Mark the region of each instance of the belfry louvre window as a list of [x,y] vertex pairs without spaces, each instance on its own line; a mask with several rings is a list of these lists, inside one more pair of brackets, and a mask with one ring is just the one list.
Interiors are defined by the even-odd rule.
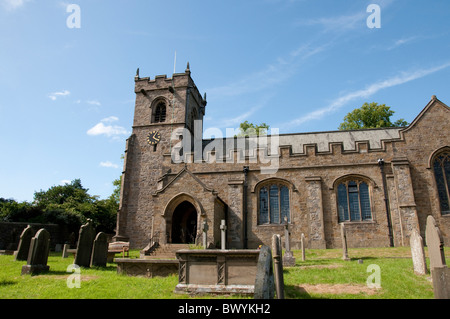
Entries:
[[370,201],[369,188],[365,181],[350,180],[339,184],[337,193],[339,222],[350,221],[359,221],[372,220],[372,217]]
[[271,184],[272,185],[267,185],[261,188],[259,192],[259,224],[280,224],[284,223],[285,216],[290,223],[290,209],[289,188],[283,185]]
[[449,215],[450,213],[450,178],[450,154],[448,151],[437,156],[434,160],[433,166],[437,187],[440,204],[441,212],[442,215]]
[[166,106],[164,102],[161,102],[157,104],[156,109],[154,115],[154,122],[156,123],[165,122],[166,120]]

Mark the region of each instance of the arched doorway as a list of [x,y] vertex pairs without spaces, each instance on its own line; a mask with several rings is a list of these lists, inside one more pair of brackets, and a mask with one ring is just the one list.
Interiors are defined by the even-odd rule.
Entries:
[[197,232],[197,212],[195,208],[191,203],[187,201],[182,201],[175,209],[173,213],[172,220],[171,243],[195,243],[195,240]]

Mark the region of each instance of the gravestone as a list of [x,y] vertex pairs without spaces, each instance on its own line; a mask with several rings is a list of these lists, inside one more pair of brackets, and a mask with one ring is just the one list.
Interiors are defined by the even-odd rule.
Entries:
[[202,244],[203,244],[204,249],[207,249],[207,233],[209,229],[209,227],[206,221],[204,222],[203,222],[202,226],[203,240]]
[[423,242],[423,240],[419,233],[416,229],[414,229],[411,234],[410,241],[411,252],[414,269],[414,272],[419,275],[424,275],[427,273],[427,269],[424,249]]
[[85,225],[81,226],[78,241],[75,260],[74,264],[84,267],[90,267],[91,256],[92,252],[93,244],[96,234],[94,228],[92,224],[92,220],[88,219],[87,223]]
[[50,267],[47,265],[48,257],[50,246],[50,233],[46,229],[42,228],[36,234],[31,240],[29,252],[27,260],[27,265],[22,266],[22,275],[27,274],[36,274],[48,271]]
[[257,271],[255,280],[254,293],[254,299],[273,299],[275,291],[273,270],[272,263],[272,254],[270,248],[267,246],[262,246],[259,254],[257,266]]
[[27,260],[31,242],[32,237],[34,232],[29,224],[21,233],[17,251],[14,252],[15,260],[20,261],[22,261]]
[[301,237],[301,245],[302,257],[302,261],[305,261],[306,260],[305,253],[305,236],[302,232]]
[[426,239],[430,261],[430,269],[432,277],[434,294],[436,299],[450,299],[450,269],[446,265],[444,250],[444,243],[442,235],[438,227],[437,227],[435,219],[431,215],[427,217],[426,234]]
[[227,229],[226,222],[225,220],[221,220],[221,226],[220,224],[221,234],[221,248],[222,250],[226,250],[226,231]]
[[341,227],[341,237],[342,243],[343,255],[342,259],[346,261],[349,261],[350,259],[348,256],[347,240],[346,233],[345,225],[342,222]]
[[69,254],[70,244],[64,244],[62,254],[62,258],[68,258]]
[[96,237],[94,241],[90,266],[105,267],[106,267],[108,256],[108,245],[107,236],[104,232],[99,232]]
[[428,247],[428,251],[430,260],[430,269],[441,267],[445,266],[446,264],[444,253],[444,243],[442,235],[438,227],[437,227],[435,219],[430,214],[427,218],[426,231],[426,242]]
[[288,267],[292,267],[295,266],[295,259],[293,255],[293,253],[290,248],[290,238],[289,227],[288,222],[286,216],[285,219],[285,253],[283,257],[283,265]]
[[62,250],[63,245],[61,244],[56,244],[55,247],[55,252],[61,252]]
[[273,254],[274,270],[275,284],[277,299],[284,299],[284,288],[283,265],[283,261],[281,257],[282,253],[281,238],[279,234],[274,234],[272,238],[272,248]]

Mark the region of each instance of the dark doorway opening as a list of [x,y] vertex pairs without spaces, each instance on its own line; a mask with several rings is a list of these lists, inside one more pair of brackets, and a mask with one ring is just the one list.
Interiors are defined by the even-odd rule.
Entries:
[[195,243],[196,236],[197,230],[197,212],[194,206],[188,201],[185,201],[177,206],[173,214],[172,220],[172,224],[171,243]]

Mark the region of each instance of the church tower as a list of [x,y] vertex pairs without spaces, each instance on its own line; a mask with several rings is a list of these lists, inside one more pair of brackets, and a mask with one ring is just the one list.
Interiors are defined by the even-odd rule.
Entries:
[[[126,144],[119,210],[117,220],[116,241],[127,241],[134,225],[140,225],[134,219],[137,211],[143,207],[152,207],[151,203],[142,203],[142,201],[151,201],[152,195],[157,189],[159,179],[171,169],[164,166],[164,158],[172,153],[173,148],[180,142],[181,136],[180,132],[187,132],[193,135],[194,129],[194,122],[203,123],[203,118],[205,114],[206,94],[203,98],[191,77],[189,62],[184,73],[174,73],[170,79],[165,75],[159,75],[152,79],[148,77],[141,78],[138,69],[135,78],[135,90],[136,98],[132,134]],[[133,225],[127,223],[133,219]]]

